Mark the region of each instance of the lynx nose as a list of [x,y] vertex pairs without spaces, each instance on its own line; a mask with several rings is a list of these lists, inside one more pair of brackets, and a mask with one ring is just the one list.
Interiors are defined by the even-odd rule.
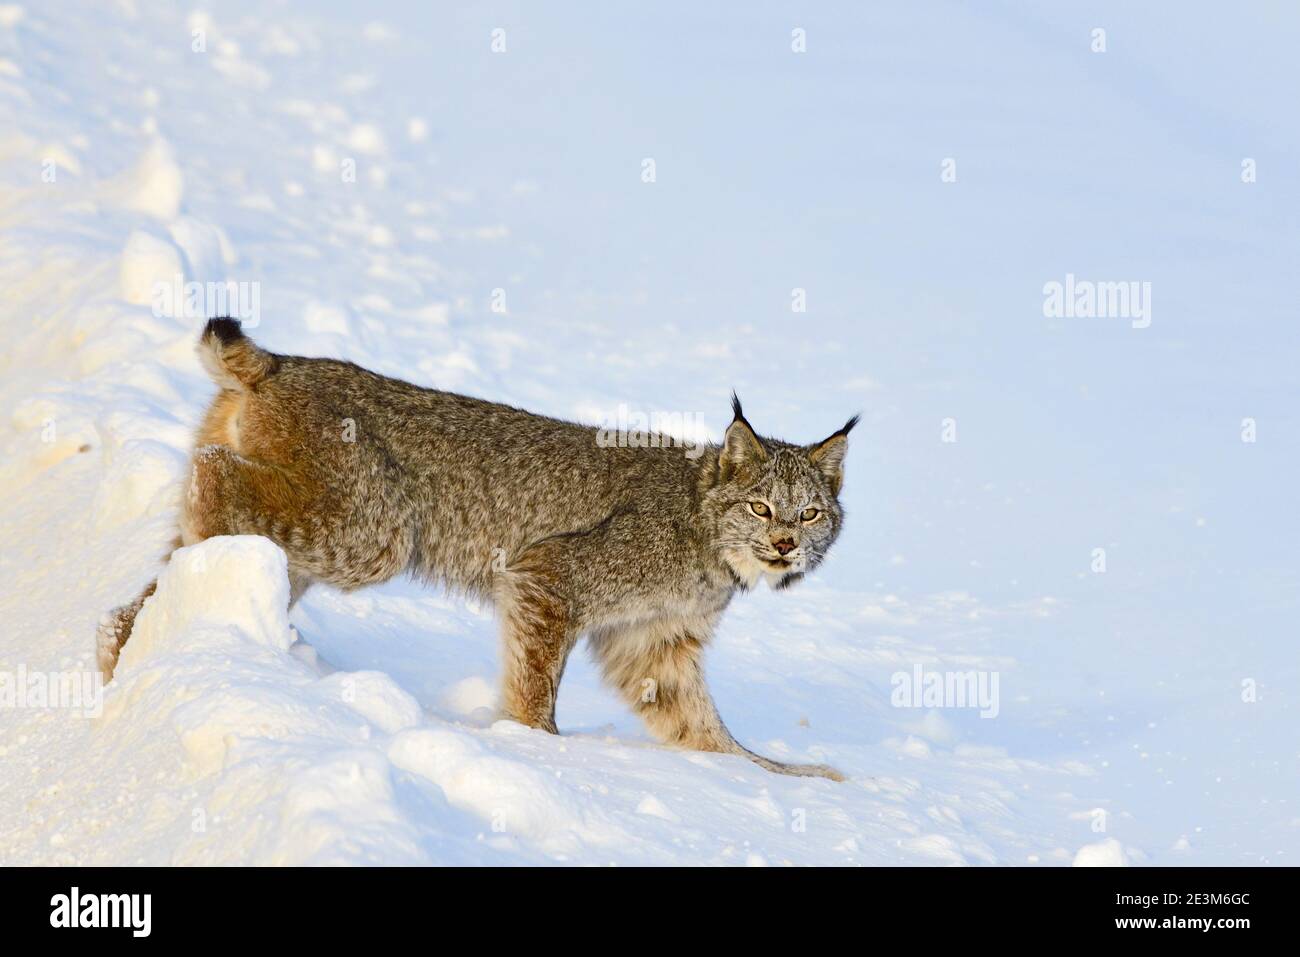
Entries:
[[772,542],[773,546],[781,556],[785,556],[796,547],[792,539],[786,538]]

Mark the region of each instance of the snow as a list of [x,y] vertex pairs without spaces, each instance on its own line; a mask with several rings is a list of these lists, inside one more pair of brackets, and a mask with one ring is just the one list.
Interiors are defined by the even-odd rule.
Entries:
[[1073,867],[1126,867],[1129,863],[1122,844],[1114,838],[1109,838],[1102,841],[1081,847],[1076,854],[1073,863]]
[[170,242],[137,230],[131,234],[122,253],[122,262],[119,282],[123,299],[128,303],[139,305],[150,305],[154,302],[155,288],[160,284],[169,286],[176,277],[184,277],[184,271],[180,251]]
[[[1289,97],[1297,85],[1293,10],[1177,19],[1119,4],[1011,8],[765,9],[746,19],[678,4],[600,13],[497,3],[435,12],[397,1],[283,12],[241,0],[208,12],[143,1],[113,5],[0,4],[0,554],[0,678],[93,672],[95,622],[160,575],[96,716],[47,706],[0,707],[0,864],[786,864],[1098,866],[1291,863],[1300,851],[1295,631],[1297,601],[1293,296],[1298,146]],[[274,350],[348,358],[378,371],[592,423],[676,414],[688,438],[718,438],[734,386],[759,430],[811,442],[862,410],[846,468],[847,528],[825,568],[790,592],[746,595],[730,609],[707,665],[721,713],[744,744],[781,760],[830,762],[849,776],[845,783],[774,776],[739,758],[676,751],[652,742],[577,652],[560,694],[558,738],[498,719],[496,628],[489,609],[403,581],[352,594],[313,589],[288,613],[284,555],[262,538],[214,538],[159,562],[173,534],[193,428],[213,388],[193,355],[199,320],[178,302],[158,307],[160,283],[236,284],[256,338]],[[1042,286],[1067,276],[1152,283],[1151,323],[1043,317]],[[971,673],[997,690],[996,708],[954,707],[898,682]],[[1096,24],[1108,26],[1109,52],[1087,51]],[[789,52],[793,27],[807,28],[808,53]],[[1259,182],[1240,182],[1242,158],[1258,159]],[[809,312],[791,316],[792,289],[805,290]],[[957,158],[958,182],[939,181],[944,158]],[[1258,421],[1258,442],[1241,442],[1242,419]]]

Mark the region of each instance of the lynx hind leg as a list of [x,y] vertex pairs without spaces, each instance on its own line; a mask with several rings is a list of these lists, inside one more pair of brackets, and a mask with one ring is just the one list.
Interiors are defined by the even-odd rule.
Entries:
[[105,614],[98,624],[96,640],[96,653],[98,666],[105,683],[112,679],[122,649],[130,637],[137,616],[146,600],[153,595],[156,588],[156,581],[148,584],[136,599]]
[[509,717],[531,727],[558,734],[555,713],[559,686],[569,654],[576,640],[569,603],[563,591],[563,579],[554,563],[554,547],[536,546],[500,576],[497,587],[497,602],[502,622],[503,658],[503,709]]
[[274,498],[289,504],[295,497],[287,482],[273,470],[244,458],[227,446],[207,445],[196,449],[192,457],[190,479],[187,485],[181,516],[182,537],[187,546],[218,535],[239,534],[263,534],[276,510],[270,509],[260,516],[248,505],[264,498],[269,504]]
[[[278,470],[246,460],[226,446],[210,445],[199,448],[193,457],[191,476],[185,490],[181,519],[181,534],[172,542],[171,551],[220,534],[268,534],[275,518],[282,517],[285,504],[295,502],[295,493],[287,478]],[[150,583],[135,600],[106,614],[97,628],[97,663],[106,681],[111,679],[122,649],[131,635],[136,617],[147,599],[154,595],[157,581]],[[290,608],[316,579],[310,572],[296,565],[291,554]]]
[[703,643],[679,623],[664,623],[650,626],[606,631],[593,636],[592,645],[607,680],[616,688],[659,740],[682,748],[743,756],[774,773],[844,780],[843,774],[828,766],[817,764],[786,764],[755,754],[738,743],[721,720],[705,682],[702,659]]
[[[123,647],[131,636],[136,618],[145,603],[156,591],[157,580],[150,582],[131,603],[116,608],[102,616],[97,629],[96,644],[97,664],[105,682],[111,680]],[[183,545],[182,538],[178,535],[173,539],[163,559],[165,563],[174,551]]]
[[[355,509],[343,494],[332,494],[312,475],[247,458],[224,446],[212,445],[196,450],[182,514],[182,532],[187,545],[218,535],[259,535],[269,538],[285,551],[289,564],[292,604],[312,582],[320,581],[347,590],[386,581],[408,568],[415,544],[411,524],[398,505],[390,509]],[[385,488],[375,487],[349,493],[383,505]]]
[[246,458],[226,446],[209,445],[198,448],[192,457],[190,481],[187,486],[181,517],[182,536],[186,545],[193,545],[208,538],[223,535],[257,534],[271,538],[283,547],[285,535],[273,534],[291,525],[291,510],[296,510],[299,496],[292,482],[279,470]]

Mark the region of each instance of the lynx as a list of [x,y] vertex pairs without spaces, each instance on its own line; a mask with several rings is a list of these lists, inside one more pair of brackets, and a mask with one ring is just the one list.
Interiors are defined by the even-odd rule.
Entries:
[[[819,565],[842,528],[841,490],[848,435],[858,416],[822,441],[804,447],[757,435],[733,393],[733,419],[722,442],[687,455],[670,441],[632,447],[595,441],[595,429],[382,376],[347,362],[275,354],[258,347],[231,318],[210,320],[199,339],[200,358],[219,388],[197,433],[176,546],[219,535],[257,534],[275,541],[287,554],[293,602],[315,581],[349,591],[405,573],[492,602],[502,622],[504,671],[502,701],[507,717],[554,734],[557,693],[567,659],[578,638],[585,635],[604,676],[661,741],[684,748],[743,756],[776,773],[843,779],[828,766],[779,763],[746,750],[724,726],[705,684],[702,655],[731,598],[762,581],[783,590]],[[151,584],[135,601],[107,615],[99,633],[100,666],[109,679],[140,608],[154,591]]]

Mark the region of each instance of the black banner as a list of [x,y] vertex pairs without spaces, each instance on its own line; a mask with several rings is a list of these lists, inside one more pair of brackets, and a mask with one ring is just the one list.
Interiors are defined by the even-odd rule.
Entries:
[[851,869],[718,871],[673,869],[556,869],[544,874],[522,869],[13,869],[0,872],[0,917],[11,941],[39,937],[51,942],[74,935],[78,945],[106,940],[220,943],[248,941],[250,933],[335,945],[351,940],[374,943],[375,935],[428,933],[430,923],[486,928],[493,935],[543,927],[562,935],[566,920],[583,920],[588,911],[641,929],[651,939],[661,937],[664,924],[713,923],[721,933],[762,938],[777,923],[781,932],[815,931],[834,926],[862,936],[906,930],[918,948],[950,942],[988,943],[1025,932],[1048,934],[1044,941],[1104,938],[1180,946],[1197,939],[1224,946],[1270,939],[1286,930],[1292,916],[1286,912],[1296,875],[1291,869]]

